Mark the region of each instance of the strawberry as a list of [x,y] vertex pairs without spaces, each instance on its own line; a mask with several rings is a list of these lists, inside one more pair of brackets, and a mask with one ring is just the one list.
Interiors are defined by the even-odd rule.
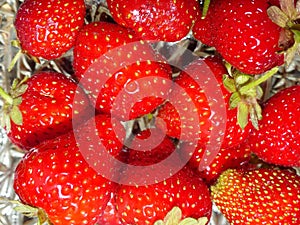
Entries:
[[273,96],[264,104],[262,113],[264,118],[260,122],[258,130],[253,130],[249,138],[249,141],[251,149],[260,158],[269,163],[285,166],[293,166],[300,167],[300,146],[299,141],[300,135],[299,131],[300,123],[300,107],[299,98],[300,86],[293,86],[282,90]]
[[80,126],[73,130],[74,133],[79,146],[91,146],[91,149],[85,152],[85,147],[82,151],[82,153],[85,153],[89,156],[92,156],[92,154],[96,154],[90,159],[96,161],[97,160],[102,160],[98,157],[101,157],[100,150],[105,149],[111,156],[123,161],[124,155],[122,152],[123,145],[126,135],[126,131],[122,124],[117,119],[105,114],[98,114],[88,120]]
[[[160,108],[157,118],[157,126],[162,127],[166,126],[166,132],[169,136],[185,141],[194,141],[197,137],[203,146],[210,140],[213,133],[218,133],[215,137],[216,141],[223,138],[221,143],[222,148],[227,148],[237,146],[247,138],[252,127],[250,122],[243,130],[237,122],[238,109],[230,109],[230,102],[231,94],[223,84],[223,75],[228,73],[222,61],[219,57],[209,57],[204,60],[200,58],[194,61],[184,69],[184,70],[175,80],[175,86],[169,98],[169,102]],[[222,123],[225,123],[222,128]]]
[[222,174],[216,185],[211,188],[212,192],[212,198],[218,207],[228,220],[230,224],[253,224],[257,225],[268,224],[285,224],[294,225],[299,224],[300,218],[300,212],[299,208],[300,202],[300,176],[286,170],[264,169],[256,169],[252,170],[240,169],[230,169]]
[[124,223],[122,223],[118,214],[118,212],[116,208],[115,198],[115,194],[113,191],[111,194],[111,197],[103,213],[100,217],[97,222],[97,224],[102,225],[121,225]]
[[[221,148],[210,164],[204,167],[205,168],[200,167],[205,160],[209,159],[210,152],[206,152],[206,147],[198,145],[193,153],[190,158],[189,162],[189,166],[190,166],[199,170],[200,175],[206,183],[210,185],[215,182],[222,172],[230,168],[238,168],[247,164],[250,160],[250,156],[251,152],[247,142],[231,148]],[[185,150],[188,143],[181,143],[181,150],[183,153],[189,150]]]
[[41,57],[48,60],[54,59],[59,57],[74,46],[75,40],[80,28],[83,27],[86,7],[85,6],[84,0],[66,0],[54,1],[32,0],[25,0],[18,10],[15,19],[15,26],[20,44],[23,51],[28,54],[35,57]]
[[116,185],[94,170],[91,165],[87,163],[81,151],[84,146],[78,147],[72,132],[48,141],[28,152],[18,165],[15,172],[14,189],[24,204],[39,208],[45,212],[51,224],[55,225],[62,224],[79,224],[94,225],[99,217],[103,212],[109,200],[111,192],[115,189]]
[[133,29],[143,40],[152,40],[172,42],[181,40],[183,38],[188,34],[195,20],[199,15],[200,9],[198,1],[194,0],[191,1],[187,0],[176,1],[168,0],[159,1],[151,0],[146,2],[139,0],[137,0],[133,3],[127,0],[108,0],[107,3],[114,20],[118,23],[124,26]]
[[[191,217],[195,218],[204,217],[210,218],[212,207],[209,191],[207,187],[200,177],[187,167],[185,167],[174,175],[162,181],[151,184],[141,185],[135,185],[134,183],[130,183],[132,177],[126,177],[119,189],[116,196],[116,205],[122,221],[126,224],[154,224],[155,221],[162,220],[169,211],[174,207],[179,207],[182,211],[183,218]],[[138,173],[132,174],[135,178],[142,179],[144,178],[144,167],[141,167]],[[163,168],[158,168],[158,171],[153,171],[153,177]],[[165,164],[161,166],[167,166]]]
[[[77,125],[81,123],[89,117],[91,107],[87,96],[84,92],[75,82],[64,75],[56,72],[47,71],[45,72],[38,72],[31,77],[20,82],[15,81],[12,86],[10,96],[2,91],[0,96],[4,97],[5,103],[3,110],[3,122],[9,137],[14,144],[25,150],[33,147],[46,140],[51,139],[65,133],[73,128],[73,125]],[[76,101],[74,99],[76,95]]]
[[90,92],[89,96],[96,109],[102,113],[113,114],[124,120],[133,119],[142,116],[151,112],[164,101],[164,98],[168,95],[171,84],[171,70],[170,66],[158,61],[152,48],[146,42],[139,42],[137,38],[133,36],[132,31],[118,25],[104,22],[97,22],[88,25],[82,29],[78,37],[74,50],[74,61],[75,75],[86,90]]
[[144,130],[137,134],[130,145],[128,162],[134,165],[145,166],[150,165],[154,163],[157,163],[165,159],[171,154],[175,151],[175,146],[174,142],[159,129],[157,128],[152,128],[150,129]]
[[241,145],[231,148],[221,148],[217,155],[214,159],[209,166],[207,166],[204,170],[200,171],[200,176],[209,184],[211,184],[215,182],[222,172],[230,168],[239,168],[247,165],[249,162],[251,158],[251,154],[250,147],[243,143]]
[[139,38],[136,37],[133,31],[125,28],[118,25],[106,22],[93,22],[84,26],[77,36],[76,41],[74,48],[74,59],[73,64],[75,75],[75,77],[79,80],[83,78],[86,71],[89,67],[95,60],[103,55],[110,50],[117,47],[124,45],[128,43],[139,41]]
[[219,0],[213,0],[210,5],[205,19],[198,18],[193,29],[194,37],[207,45],[215,47],[218,52],[223,56],[225,60],[242,72],[248,74],[260,74],[265,72],[276,66],[284,64],[284,58],[283,54],[278,54],[278,51],[284,50],[279,47],[280,34],[282,29],[270,20],[267,11],[270,6],[269,0],[245,0],[231,0],[227,1]]

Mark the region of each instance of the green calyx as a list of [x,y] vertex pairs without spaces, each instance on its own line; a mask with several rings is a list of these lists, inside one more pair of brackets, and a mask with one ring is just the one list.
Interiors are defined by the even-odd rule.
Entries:
[[4,100],[4,104],[2,110],[1,126],[5,128],[8,133],[11,129],[11,120],[14,124],[18,125],[22,125],[23,121],[22,113],[21,112],[19,108],[19,106],[22,102],[22,96],[26,91],[28,87],[26,83],[28,77],[26,77],[21,81],[17,79],[14,80],[9,93],[6,93],[0,86],[0,97]]
[[187,218],[182,219],[182,212],[180,208],[178,207],[173,207],[171,211],[167,213],[167,214],[163,220],[159,220],[154,223],[154,225],[205,225],[208,221],[209,220],[205,217],[204,217],[197,219],[189,217]]
[[283,28],[280,35],[279,46],[283,50],[285,57],[285,61],[288,66],[291,63],[296,53],[300,52],[300,26],[297,21],[299,21],[300,17],[300,4],[298,1],[295,6],[294,0],[280,0],[280,7],[274,6],[269,7],[267,11],[269,18],[276,24],[280,27]]
[[250,121],[257,130],[259,126],[259,122],[262,118],[262,112],[261,107],[258,102],[263,96],[263,91],[259,84],[264,82],[277,73],[278,69],[277,67],[272,69],[259,77],[260,78],[256,78],[252,75],[245,74],[235,69],[231,65],[227,64],[226,65],[229,74],[223,76],[223,83],[225,87],[231,94],[230,100],[229,104],[231,109],[237,108],[237,122],[243,130],[247,125],[250,117]]
[[52,225],[52,224],[49,219],[47,215],[43,209],[32,207],[28,205],[25,205],[17,201],[12,202],[18,205],[14,208],[17,212],[19,212],[26,216],[26,217],[33,218],[37,217],[38,218],[37,223],[37,225],[43,225],[45,224]]
[[37,225],[45,225],[45,224],[49,225],[53,225],[49,219],[46,213],[43,209],[34,207],[21,203],[20,201],[7,199],[2,197],[0,197],[0,202],[11,204],[14,206],[14,210],[20,213],[29,218],[37,218]]

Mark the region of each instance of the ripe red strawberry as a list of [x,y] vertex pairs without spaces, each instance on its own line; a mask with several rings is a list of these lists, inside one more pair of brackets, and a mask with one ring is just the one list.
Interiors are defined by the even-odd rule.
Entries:
[[90,97],[96,109],[103,113],[112,114],[126,120],[142,116],[151,112],[164,101],[172,83],[170,79],[171,73],[171,68],[167,65],[159,62],[152,48],[147,43],[138,41],[138,38],[134,37],[132,31],[118,25],[104,22],[97,22],[86,26],[81,31],[78,37],[74,51],[74,61],[75,75],[87,91],[90,91]]
[[130,145],[128,162],[133,165],[145,166],[160,162],[165,159],[169,156],[174,152],[176,147],[173,141],[167,136],[158,128],[152,128],[143,131],[137,134]]
[[[183,218],[191,217],[194,218],[205,217],[210,218],[212,205],[208,188],[198,175],[193,172],[189,168],[185,167],[177,173],[169,178],[157,183],[140,186],[134,184],[128,185],[122,184],[116,196],[116,205],[122,221],[126,224],[154,224],[155,221],[162,220],[169,211],[174,207],[179,207],[182,211]],[[135,178],[143,179],[144,175],[144,167],[142,167],[138,173],[132,174]],[[122,182],[130,181],[131,177],[127,177]],[[153,176],[157,176],[154,174],[160,171],[154,171]]]
[[113,191],[111,194],[111,197],[103,213],[100,217],[97,222],[97,224],[106,225],[120,225],[124,224],[122,223],[118,214],[116,207],[115,193]]
[[[221,143],[223,148],[227,148],[236,146],[243,142],[248,136],[252,126],[249,123],[243,130],[237,122],[237,109],[230,109],[230,103],[231,93],[227,90],[223,84],[223,75],[228,73],[222,61],[219,57],[209,57],[203,60],[199,58],[190,64],[175,80],[175,86],[169,98],[169,103],[166,103],[159,111],[157,124],[159,127],[166,126],[167,134],[173,138],[177,138],[183,141],[193,141],[199,137],[199,142],[203,145],[208,142],[212,132],[218,133],[218,137],[214,141],[224,137]],[[220,130],[220,121],[225,121],[224,130]],[[162,120],[165,124],[161,125]]]
[[253,224],[257,225],[268,224],[285,224],[294,225],[299,224],[300,218],[300,212],[299,208],[300,202],[300,177],[292,172],[282,170],[266,169],[247,170],[239,169],[237,170],[229,170],[223,173],[219,179],[217,184],[212,188],[212,196],[213,200],[228,220],[230,224]]
[[[199,144],[195,149],[189,161],[189,166],[190,166],[199,170],[200,175],[206,183],[210,185],[215,182],[222,172],[230,168],[238,168],[247,164],[250,160],[250,156],[251,152],[247,142],[231,148],[221,148],[212,161],[206,166],[204,168],[200,167],[204,161],[208,160],[211,153],[206,151],[206,147]],[[181,150],[183,153],[188,151],[185,150],[187,143],[181,143]]]
[[300,145],[299,141],[300,135],[299,129],[300,125],[300,102],[299,98],[300,86],[292,86],[279,92],[270,98],[265,104],[263,108],[263,119],[260,121],[258,130],[253,130],[249,138],[250,147],[253,152],[257,154],[260,158],[269,163],[286,166],[293,166],[300,167]]
[[[122,124],[116,119],[105,114],[99,114],[93,117],[92,117],[80,126],[73,130],[79,147],[83,145],[82,153],[87,153],[87,156],[94,156],[94,158],[90,158],[91,162],[95,162],[100,161],[104,159],[104,155],[101,160],[101,151],[104,150],[114,157],[122,161],[124,156],[122,153],[122,149],[126,134],[126,131]],[[85,146],[90,146],[91,149],[86,150]]]
[[[14,82],[11,89],[10,95],[3,93],[0,95],[5,98],[5,104],[3,108],[3,121],[9,137],[12,142],[23,149],[28,149],[46,140],[51,139],[67,132],[72,129],[73,125],[78,125],[89,117],[91,107],[87,96],[84,92],[74,81],[59,73],[53,72],[38,72],[28,79],[18,83]],[[76,101],[74,99],[76,94]]]
[[86,10],[84,0],[65,0],[55,1],[33,0],[26,0],[20,7],[17,12],[15,22],[15,26],[22,50],[26,53],[35,57],[41,57],[49,60],[57,58],[73,47],[78,32],[84,23],[85,11]]
[[93,62],[104,54],[110,50],[123,45],[133,42],[139,41],[140,39],[136,37],[133,31],[120,26],[119,25],[106,22],[93,22],[84,26],[77,36],[75,45],[74,50],[74,60],[73,65],[76,78],[79,79],[83,78],[86,71]]
[[221,148],[219,152],[215,158],[211,163],[205,170],[201,171],[200,172],[200,176],[209,184],[211,184],[215,182],[222,172],[230,168],[239,168],[244,166],[248,164],[250,160],[251,156],[250,158],[251,152],[249,146],[245,145],[246,144],[242,144],[238,146],[233,148]]
[[218,52],[232,65],[241,71],[247,74],[261,74],[276,66],[284,64],[284,55],[277,52],[283,50],[279,46],[281,28],[271,21],[267,13],[267,9],[271,6],[269,0],[245,0],[233,0],[227,1],[219,0],[211,1],[205,20],[198,17],[193,30],[195,38],[208,45],[215,47]]
[[185,0],[177,1],[167,0],[159,1],[151,0],[146,2],[138,0],[133,3],[131,1],[107,0],[108,6],[115,21],[124,26],[133,29],[136,33],[138,35],[145,40],[169,41],[168,42],[178,41],[186,36],[189,32],[195,20],[199,15],[200,9],[198,1],[194,0]]
[[[103,212],[110,198],[110,194],[115,188],[115,184],[93,169],[92,165],[88,164],[81,152],[83,145],[79,149],[72,132],[54,139],[50,140],[26,153],[26,154],[16,169],[15,174],[14,189],[24,204],[26,204],[43,209],[46,214],[53,225],[68,224],[82,224],[91,225],[95,224],[98,218]],[[83,146],[87,148],[92,146]]]

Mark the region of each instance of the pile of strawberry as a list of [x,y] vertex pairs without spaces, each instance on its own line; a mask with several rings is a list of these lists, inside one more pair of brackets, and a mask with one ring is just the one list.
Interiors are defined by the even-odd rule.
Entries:
[[[69,76],[58,72],[41,69],[30,76],[13,82],[9,94],[0,88],[0,95],[4,100],[2,123],[11,141],[26,153],[15,171],[14,188],[21,201],[18,210],[38,217],[41,223],[58,224],[112,225],[177,224],[208,224],[212,213],[212,205],[214,202],[231,224],[300,224],[300,178],[293,168],[300,167],[300,86],[293,86],[280,91],[264,102],[260,100],[263,95],[261,84],[275,74],[279,67],[291,62],[299,44],[299,5],[292,0],[217,0],[207,1],[203,4],[195,0],[130,1],[126,0],[107,0],[107,7],[111,15],[88,23],[84,0],[25,0],[17,11],[15,23],[20,51],[37,62],[41,59],[54,60],[71,51],[73,75]],[[185,53],[178,60],[180,66],[170,62],[154,48],[159,41],[173,45],[187,38],[215,48],[214,54],[205,58],[193,56],[193,60],[187,63]],[[140,121],[146,121],[146,127],[139,126]],[[132,130],[127,128],[133,122]]]

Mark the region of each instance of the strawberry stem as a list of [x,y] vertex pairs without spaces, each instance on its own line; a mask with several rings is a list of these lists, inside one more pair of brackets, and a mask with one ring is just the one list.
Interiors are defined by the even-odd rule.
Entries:
[[202,17],[200,18],[204,19],[206,16],[209,8],[210,2],[210,0],[204,0],[203,10],[202,13]]
[[8,72],[11,72],[16,63],[19,59],[23,53],[22,50],[19,50],[15,56],[13,58],[8,68]]
[[13,105],[13,99],[9,94],[5,92],[3,88],[0,87],[0,95],[4,100],[4,101],[10,105]]
[[278,72],[278,67],[276,67],[270,70],[262,76],[259,78],[240,88],[240,90],[239,90],[241,94],[244,94],[251,89],[252,89],[258,86],[262,83],[269,79],[271,77]]

